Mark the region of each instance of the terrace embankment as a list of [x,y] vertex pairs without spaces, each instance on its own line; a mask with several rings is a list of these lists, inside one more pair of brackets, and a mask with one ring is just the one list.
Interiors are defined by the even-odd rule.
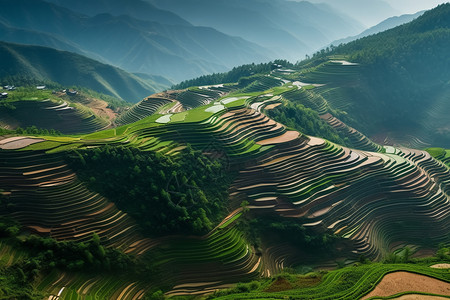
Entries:
[[450,296],[450,283],[426,276],[407,272],[396,272],[385,275],[372,292],[362,298],[362,300],[371,298],[372,297],[386,297],[406,292],[419,292],[438,295]]

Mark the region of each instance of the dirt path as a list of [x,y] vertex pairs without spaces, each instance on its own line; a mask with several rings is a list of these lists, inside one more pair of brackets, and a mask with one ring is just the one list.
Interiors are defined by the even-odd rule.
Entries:
[[376,296],[385,297],[397,294],[403,292],[415,292],[413,291],[450,296],[450,283],[449,283],[426,276],[407,272],[395,272],[386,275],[375,288],[372,292],[360,299],[367,299]]

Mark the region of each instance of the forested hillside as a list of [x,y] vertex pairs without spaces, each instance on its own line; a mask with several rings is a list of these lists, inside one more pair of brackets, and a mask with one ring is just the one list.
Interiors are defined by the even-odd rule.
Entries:
[[115,67],[70,52],[60,51],[50,48],[35,46],[30,46],[0,42],[0,56],[2,59],[2,67],[0,70],[0,79],[4,85],[19,85],[21,82],[15,82],[14,77],[21,77],[30,78],[37,83],[39,80],[56,82],[62,85],[86,87],[101,93],[107,94],[124,100],[131,103],[136,102],[164,87],[155,83],[149,84],[150,81],[145,81],[134,75]]
[[350,90],[355,95],[348,100],[351,104],[347,112],[356,119],[354,125],[359,125],[370,135],[383,134],[383,131],[392,130],[397,137],[409,133],[429,144],[434,144],[446,146],[450,145],[447,123],[445,120],[450,108],[447,104],[450,78],[450,61],[448,57],[448,46],[450,39],[450,4],[444,4],[433,10],[427,12],[413,22],[376,35],[364,38],[337,48],[327,55],[346,55],[350,61],[361,64],[361,72],[360,83]]

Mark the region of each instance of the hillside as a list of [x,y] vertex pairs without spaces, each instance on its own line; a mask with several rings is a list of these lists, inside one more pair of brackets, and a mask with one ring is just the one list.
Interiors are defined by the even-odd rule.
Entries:
[[111,127],[118,113],[126,109],[130,104],[119,99],[100,94],[84,88],[73,95],[67,93],[68,88],[64,89],[60,85],[50,82],[46,82],[47,88],[43,90],[37,90],[35,85],[18,87],[12,91],[8,91],[8,98],[0,100],[0,131],[3,134],[24,134],[41,135],[82,134],[90,133]]
[[68,0],[48,0],[47,2],[53,3],[79,13],[93,17],[93,16],[106,13],[114,16],[127,15],[136,19],[170,25],[181,25],[186,26],[191,25],[187,21],[172,12],[159,9],[148,2],[143,0],[98,0],[94,1],[90,0],[80,0],[75,2]]
[[[314,54],[312,58],[294,65],[279,61],[287,71],[276,72],[280,77],[317,87],[308,91],[309,95],[298,95],[294,100],[304,106],[314,110],[332,123],[332,118],[325,116],[326,112],[337,118],[335,128],[341,120],[350,127],[342,130],[356,130],[380,144],[399,145],[423,149],[432,146],[450,147],[447,116],[450,110],[448,96],[450,77],[450,62],[447,58],[450,28],[448,23],[450,12],[449,4],[445,4],[425,13],[410,23],[333,48],[324,49]],[[228,82],[236,81],[239,76],[249,76],[254,69],[260,72],[269,72],[272,66],[254,65],[246,65],[227,73],[205,76],[184,82],[177,86],[218,84],[219,81]]]
[[421,11],[414,14],[408,14],[399,16],[391,17],[372,27],[355,36],[353,36],[342,39],[336,40],[329,45],[334,45],[336,46],[344,43],[348,43],[355,40],[371,35],[379,33],[410,22],[422,15],[425,11]]
[[[157,8],[147,7],[138,15],[138,11],[127,12],[131,15],[112,15],[120,5],[97,5],[99,1],[89,1],[89,9],[93,11],[97,8],[105,9],[100,14],[90,17],[70,9],[40,0],[1,0],[2,7],[10,7],[8,11],[4,10],[0,11],[0,20],[10,28],[33,31],[40,36],[44,34],[50,35],[67,44],[75,45],[87,55],[96,58],[101,57],[103,61],[119,67],[133,73],[157,74],[168,78],[174,81],[195,77],[206,73],[222,72],[236,65],[251,62],[260,62],[268,59],[270,51],[260,46],[238,37],[229,36],[209,27],[196,27],[180,20],[171,22],[177,24],[168,24],[169,18],[162,24],[150,18],[152,14],[145,14],[148,18],[142,18],[142,13]],[[26,44],[31,44],[36,40],[28,35],[22,36],[14,36],[15,41]],[[47,40],[40,39],[39,42],[48,47]],[[155,10],[152,15],[159,14],[159,10]],[[9,36],[0,36],[3,40]],[[61,4],[68,4],[61,0]]]
[[65,86],[75,86],[86,87],[101,93],[107,94],[130,102],[136,102],[158,90],[166,87],[149,80],[145,81],[136,76],[115,67],[101,63],[77,54],[44,47],[23,45],[0,42],[0,57],[3,63],[0,73],[0,78],[4,81],[4,85],[9,84],[13,85],[15,82],[8,82],[10,78],[15,76],[33,78],[34,80],[53,81]]
[[[77,137],[25,136],[9,137],[0,141],[2,161],[0,172],[7,175],[1,180],[3,216],[8,216],[20,224],[4,226],[9,237],[21,233],[21,239],[3,240],[2,251],[8,254],[9,273],[22,267],[21,262],[39,260],[32,268],[39,276],[29,279],[26,287],[40,296],[87,297],[95,295],[112,299],[122,298],[203,295],[242,281],[247,282],[280,273],[286,267],[305,269],[341,266],[365,259],[380,260],[398,256],[410,258],[400,253],[435,251],[440,243],[449,243],[448,226],[450,215],[448,201],[449,169],[425,151],[394,147],[381,147],[366,139],[361,147],[377,146],[371,150],[350,149],[317,137],[309,136],[272,119],[268,115],[302,99],[317,104],[320,99],[309,94],[321,86],[306,85],[278,77],[294,76],[275,72],[242,78],[237,84],[196,87],[154,95],[138,104],[120,127]],[[373,275],[358,286],[338,284],[340,276],[348,277],[348,269],[329,274],[336,279],[326,294],[343,293],[347,298],[368,293],[380,276],[394,270],[411,271],[449,281],[447,273],[430,271],[425,263],[420,266],[367,266],[357,270],[363,273],[370,269]],[[304,109],[309,121],[318,123],[319,116]],[[151,110],[151,105],[163,102],[161,110]],[[26,237],[30,231],[47,238]],[[349,130],[344,135],[358,137],[358,132]],[[11,275],[10,287],[21,280]],[[261,283],[255,283],[242,292],[259,287]],[[330,126],[327,120],[314,128]],[[442,259],[434,258],[432,262],[445,262],[445,254]],[[345,66],[337,64],[335,69],[345,70]]]
[[425,13],[414,21],[379,34],[367,37],[336,48],[331,52],[318,55],[313,63],[324,61],[325,56],[336,55],[345,56],[349,61],[361,64],[357,66],[347,66],[347,70],[352,70],[345,79],[336,80],[335,65],[328,63],[319,66],[313,71],[301,77],[301,80],[328,85],[321,94],[325,97],[333,108],[343,109],[355,120],[351,124],[379,141],[388,140],[405,145],[424,148],[431,145],[440,145],[446,147],[450,145],[447,117],[450,108],[447,100],[450,78],[450,62],[447,56],[450,37],[450,4],[446,4]]

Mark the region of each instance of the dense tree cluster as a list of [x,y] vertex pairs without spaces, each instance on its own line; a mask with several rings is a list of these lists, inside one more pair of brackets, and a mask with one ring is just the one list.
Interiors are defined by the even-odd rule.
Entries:
[[272,242],[288,242],[295,246],[299,247],[303,250],[313,253],[321,254],[333,251],[337,242],[341,240],[340,237],[329,232],[320,232],[303,227],[297,220],[287,220],[284,218],[273,216],[272,217],[266,216],[264,218],[258,217],[240,224],[247,234],[250,241],[257,245],[261,243],[261,239],[272,239]]
[[200,153],[189,147],[175,157],[166,156],[151,152],[142,152],[136,149],[106,146],[101,148],[75,152],[71,159],[72,165],[81,180],[87,182],[90,188],[102,194],[135,219],[147,235],[159,235],[185,233],[203,234],[212,228],[214,223],[218,222],[223,215],[225,205],[228,197],[227,190],[232,178],[219,161],[211,160]]
[[33,235],[29,236],[23,241],[23,245],[33,253],[33,259],[29,262],[34,265],[37,270],[58,268],[59,269],[66,269],[70,271],[83,270],[103,270],[107,271],[114,270],[124,270],[129,268],[134,263],[131,257],[122,253],[118,250],[113,248],[106,248],[100,243],[100,239],[98,235],[94,233],[90,241],[81,243],[64,241],[59,242],[51,238],[43,238]]
[[193,86],[198,86],[219,84],[226,83],[234,83],[238,82],[240,78],[249,76],[261,73],[267,73],[274,69],[274,65],[280,65],[286,68],[291,68],[295,66],[287,60],[276,60],[273,62],[257,64],[250,64],[234,67],[231,71],[223,73],[216,73],[209,75],[204,75],[200,77],[193,79],[184,81],[172,87],[174,89],[182,89],[187,88]]
[[321,137],[343,146],[351,146],[347,137],[340,136],[338,132],[325,121],[320,118],[317,112],[300,104],[288,102],[284,105],[281,105],[274,109],[267,111],[267,115],[271,118],[289,127],[308,135]]
[[93,272],[99,273],[111,271],[124,271],[133,276],[151,276],[155,270],[146,260],[138,264],[137,259],[114,248],[105,248],[101,243],[99,236],[94,233],[91,240],[79,243],[72,241],[57,241],[51,238],[45,238],[34,235],[24,236],[19,224],[10,218],[0,217],[0,246],[13,248],[21,258],[9,264],[4,265],[0,264],[0,299],[42,299],[43,295],[36,291],[35,283],[40,280],[41,276],[55,269],[70,271]]
[[15,130],[15,133],[18,134],[22,134],[41,135],[61,135],[61,132],[57,131],[59,130],[51,129],[47,129],[37,128],[37,127],[33,125],[33,126],[23,129],[20,127]]

